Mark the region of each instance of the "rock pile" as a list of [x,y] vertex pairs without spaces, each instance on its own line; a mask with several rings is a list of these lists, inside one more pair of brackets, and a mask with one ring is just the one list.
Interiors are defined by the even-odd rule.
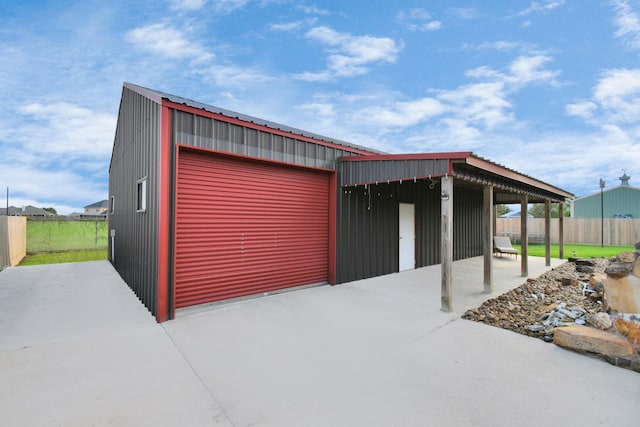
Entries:
[[530,278],[522,285],[496,298],[485,301],[480,307],[468,311],[461,317],[502,328],[551,342],[554,329],[559,326],[586,322],[586,315],[599,312],[602,303],[601,282],[597,273],[602,275],[607,265],[605,258],[589,260],[574,259],[557,267],[535,279]]
[[[630,284],[640,283],[640,243],[635,253],[623,253],[614,259],[589,259],[571,258],[567,262],[535,279],[529,279],[521,286],[486,302],[476,309],[469,310],[461,317],[542,339],[578,351],[597,354],[613,364],[640,372],[640,314],[619,313],[619,309],[629,307],[622,295],[630,295],[626,290]],[[640,301],[638,292],[631,292],[631,299]]]

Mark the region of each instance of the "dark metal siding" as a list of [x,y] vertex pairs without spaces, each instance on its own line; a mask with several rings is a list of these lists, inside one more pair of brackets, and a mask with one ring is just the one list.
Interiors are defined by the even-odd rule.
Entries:
[[463,187],[454,187],[454,228],[453,232],[454,241],[453,252],[454,260],[464,259],[483,255],[482,222],[483,193],[482,189],[476,190]]
[[353,152],[336,148],[270,133],[264,131],[190,113],[172,109],[173,125],[173,143],[236,154],[318,168],[335,169],[336,160],[342,156],[353,155]]
[[432,176],[441,176],[448,173],[449,159],[411,159],[409,160],[378,160],[356,161],[343,161],[339,163],[340,186],[350,186],[367,184],[384,183],[388,181],[409,180],[414,178],[422,178]]
[[[342,188],[339,194],[338,207],[337,282],[342,283],[397,272],[399,260],[398,255],[398,218],[399,203],[415,203],[415,214],[416,246],[415,251],[417,268],[440,263],[440,250],[441,228],[440,216],[441,206],[439,183],[430,188],[430,180],[411,180],[400,184],[399,182]],[[482,191],[460,187],[454,187],[454,260],[462,259],[482,255]]]
[[381,186],[355,187],[342,189],[338,196],[337,276],[337,282],[341,283],[391,273],[398,270],[398,189],[396,184],[380,185]]
[[[157,298],[158,244],[158,210],[160,127],[161,108],[159,104],[131,90],[124,88],[121,101],[109,175],[109,197],[114,196],[114,213],[108,215],[110,230],[115,230],[115,259],[110,260],[121,276],[152,314],[156,315]],[[137,180],[147,176],[147,201],[146,212],[136,212],[137,204]],[[111,257],[111,237],[109,237],[109,257]]]

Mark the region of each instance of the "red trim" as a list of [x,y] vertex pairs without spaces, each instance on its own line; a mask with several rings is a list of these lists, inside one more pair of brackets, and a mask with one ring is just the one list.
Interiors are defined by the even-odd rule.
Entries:
[[173,318],[173,303],[169,314],[169,304],[168,300],[169,296],[169,236],[170,232],[169,228],[170,224],[169,218],[170,212],[170,187],[171,143],[170,135],[171,133],[171,125],[170,120],[171,116],[170,109],[165,106],[162,107],[161,130],[160,165],[159,166],[160,173],[159,182],[159,195],[158,248],[158,273],[157,271],[158,288],[156,312],[156,320],[159,322],[167,321],[169,317]]
[[328,253],[329,257],[328,262],[328,283],[332,285],[336,285],[337,266],[336,268],[337,262],[336,258],[337,250],[337,180],[336,173],[334,172],[330,174],[329,181],[329,231],[329,248]]
[[523,174],[478,157],[473,156],[468,159],[466,163],[470,165],[489,172],[500,175],[513,180],[553,193],[563,196],[567,198],[572,198],[573,194],[565,191],[559,188]]
[[341,161],[368,161],[383,160],[387,161],[392,160],[441,160],[464,159],[469,158],[472,154],[472,152],[448,152],[446,153],[422,153],[400,154],[372,154],[364,156],[346,156],[341,158]]
[[213,154],[219,156],[232,158],[260,163],[278,164],[279,166],[300,169],[310,169],[325,172],[335,172],[335,170],[331,169],[307,166],[298,164],[294,164],[276,160],[255,157],[239,154],[192,146],[178,143],[177,146],[180,150],[185,150],[200,153],[204,153]]
[[282,136],[313,143],[350,152],[355,154],[368,155],[372,153],[363,149],[359,149],[322,140],[281,130],[235,118],[226,116],[222,114],[210,112],[206,110],[193,107],[173,102],[165,99],[162,105],[189,113],[211,118],[230,123]]

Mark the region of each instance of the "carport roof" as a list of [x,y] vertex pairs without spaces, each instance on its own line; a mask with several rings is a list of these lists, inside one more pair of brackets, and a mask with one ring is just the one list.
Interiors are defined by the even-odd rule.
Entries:
[[531,203],[547,201],[563,202],[568,198],[572,198],[574,194],[476,155],[471,152],[446,152],[442,153],[383,154],[341,157],[338,167],[340,185],[344,187],[361,185],[437,178],[448,175],[454,177],[459,185],[470,186],[494,186],[496,203],[519,203],[522,195],[527,195]]

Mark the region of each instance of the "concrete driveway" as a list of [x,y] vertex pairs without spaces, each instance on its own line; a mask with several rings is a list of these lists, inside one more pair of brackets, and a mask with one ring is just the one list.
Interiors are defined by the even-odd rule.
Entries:
[[[636,373],[508,331],[460,319],[461,314],[489,297],[482,293],[482,257],[454,263],[454,313],[440,312],[439,265],[333,287],[323,286],[249,300],[184,310],[174,320],[158,325],[107,262],[97,262],[9,268],[0,273],[0,419],[3,426],[105,426],[109,425],[154,426],[440,426],[639,425],[640,376]],[[523,283],[519,261],[507,257],[494,260],[495,296]],[[545,272],[544,259],[531,257],[529,270],[532,277]]]

